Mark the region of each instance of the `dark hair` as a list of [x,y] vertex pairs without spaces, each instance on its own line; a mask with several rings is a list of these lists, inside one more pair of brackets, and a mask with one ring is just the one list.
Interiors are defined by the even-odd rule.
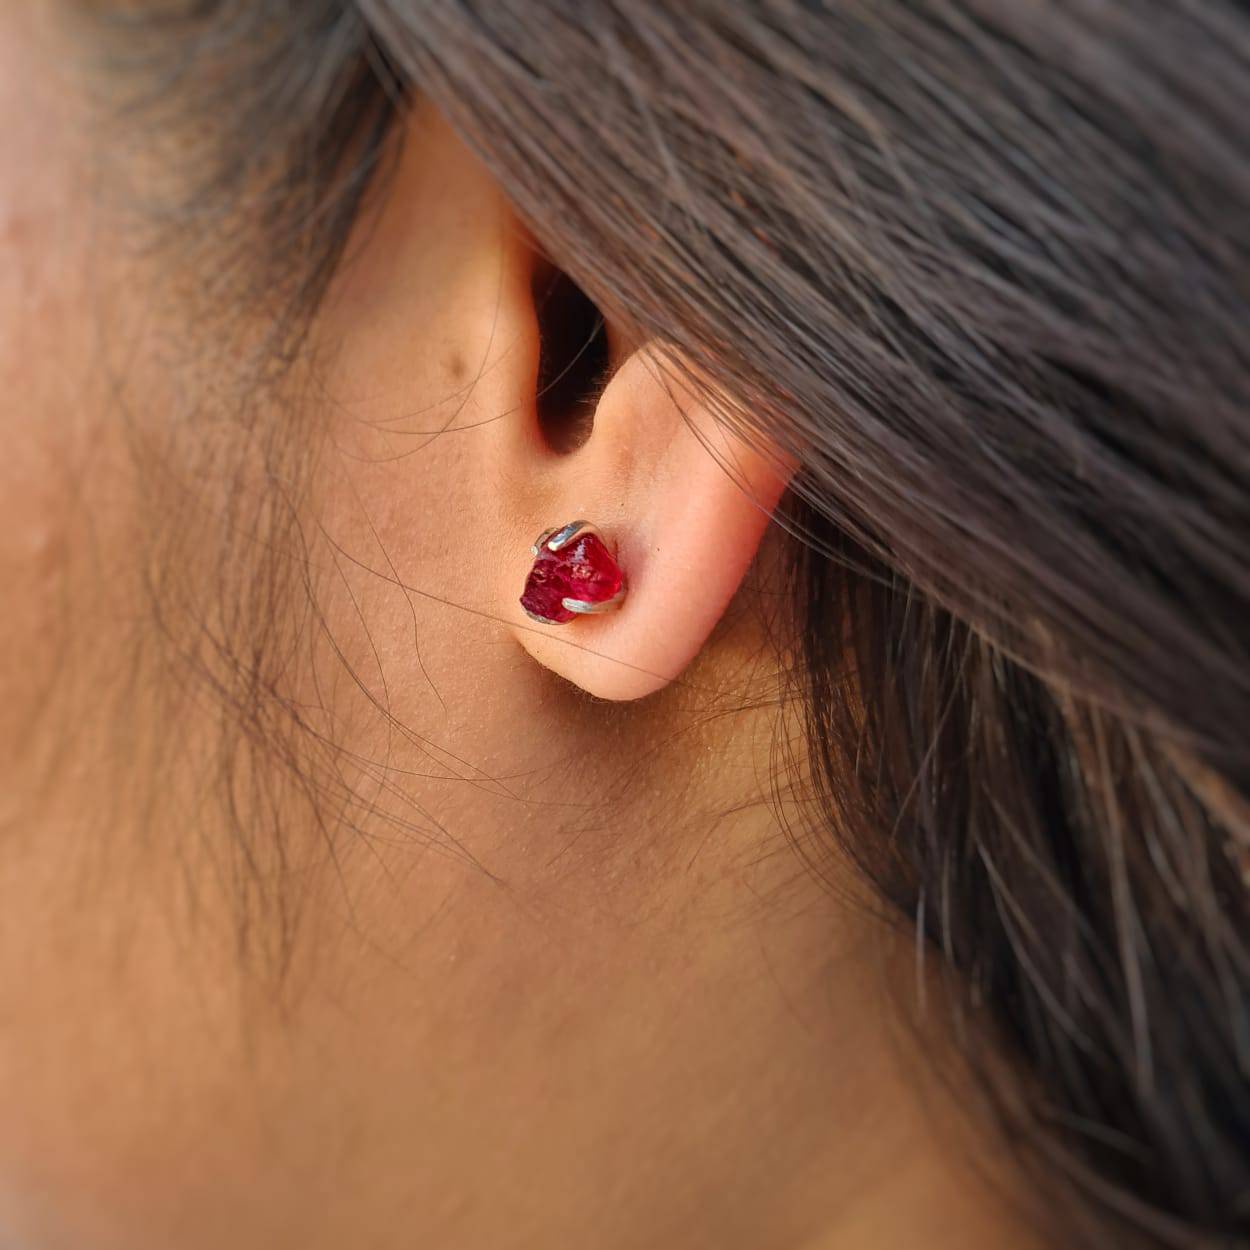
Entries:
[[[1167,1246],[1250,1243],[1250,421],[1250,19],[1240,2],[885,0],[879,3],[539,0],[184,0],[131,6],[128,47],[168,72],[153,100],[218,118],[195,200],[229,242],[264,235],[269,263],[261,281],[257,248],[238,246],[238,273],[307,307],[331,270],[406,95],[430,97],[480,152],[544,247],[592,298],[626,311],[640,333],[670,346],[724,389],[723,419],[782,443],[803,465],[787,506],[804,656],[802,696],[828,830],[950,969],[951,1000],[980,1022],[965,1034],[1014,1139],[1120,1238]],[[239,228],[236,200],[245,185],[265,211]],[[991,1033],[1007,1065],[974,1050]]]

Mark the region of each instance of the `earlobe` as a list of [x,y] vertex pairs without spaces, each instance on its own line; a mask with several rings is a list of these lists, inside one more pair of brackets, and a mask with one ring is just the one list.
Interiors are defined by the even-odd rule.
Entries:
[[[610,559],[618,563],[627,592],[610,614],[561,614],[560,624],[536,622],[519,600],[532,570],[529,547],[518,552],[509,588],[516,638],[533,659],[592,694],[605,699],[628,700],[646,696],[674,681],[701,650],[745,576],[789,475],[780,457],[730,432],[686,384],[647,349],[639,349],[622,365],[598,400],[589,437],[571,456],[542,456],[528,471],[542,478],[544,489],[526,493],[557,513],[533,518],[536,530],[550,530],[583,517],[594,525]],[[514,449],[534,445],[528,440],[516,440]]]

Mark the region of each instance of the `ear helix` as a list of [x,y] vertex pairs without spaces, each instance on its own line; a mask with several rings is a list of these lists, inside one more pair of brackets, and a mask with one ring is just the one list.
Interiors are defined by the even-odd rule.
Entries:
[[565,624],[583,615],[594,615],[612,611],[620,606],[627,594],[625,578],[614,554],[596,527],[584,520],[577,520],[542,532],[530,549],[533,560],[520,600],[521,606],[532,620],[544,624]]

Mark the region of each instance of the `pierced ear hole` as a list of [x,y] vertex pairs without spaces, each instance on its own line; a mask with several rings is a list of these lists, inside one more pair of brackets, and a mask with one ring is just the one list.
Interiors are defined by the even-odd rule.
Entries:
[[542,265],[535,272],[532,287],[539,333],[540,353],[536,398],[538,423],[546,443],[555,452],[566,454],[578,450],[589,438],[593,428],[595,409],[610,372],[610,350],[605,319],[595,303],[562,271]]

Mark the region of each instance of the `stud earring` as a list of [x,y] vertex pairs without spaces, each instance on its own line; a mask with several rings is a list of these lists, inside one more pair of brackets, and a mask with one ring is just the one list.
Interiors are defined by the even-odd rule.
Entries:
[[581,615],[604,613],[616,609],[627,595],[624,576],[613,555],[594,526],[582,519],[542,532],[531,548],[534,559],[520,601],[522,607],[531,619],[544,624],[564,624]]

